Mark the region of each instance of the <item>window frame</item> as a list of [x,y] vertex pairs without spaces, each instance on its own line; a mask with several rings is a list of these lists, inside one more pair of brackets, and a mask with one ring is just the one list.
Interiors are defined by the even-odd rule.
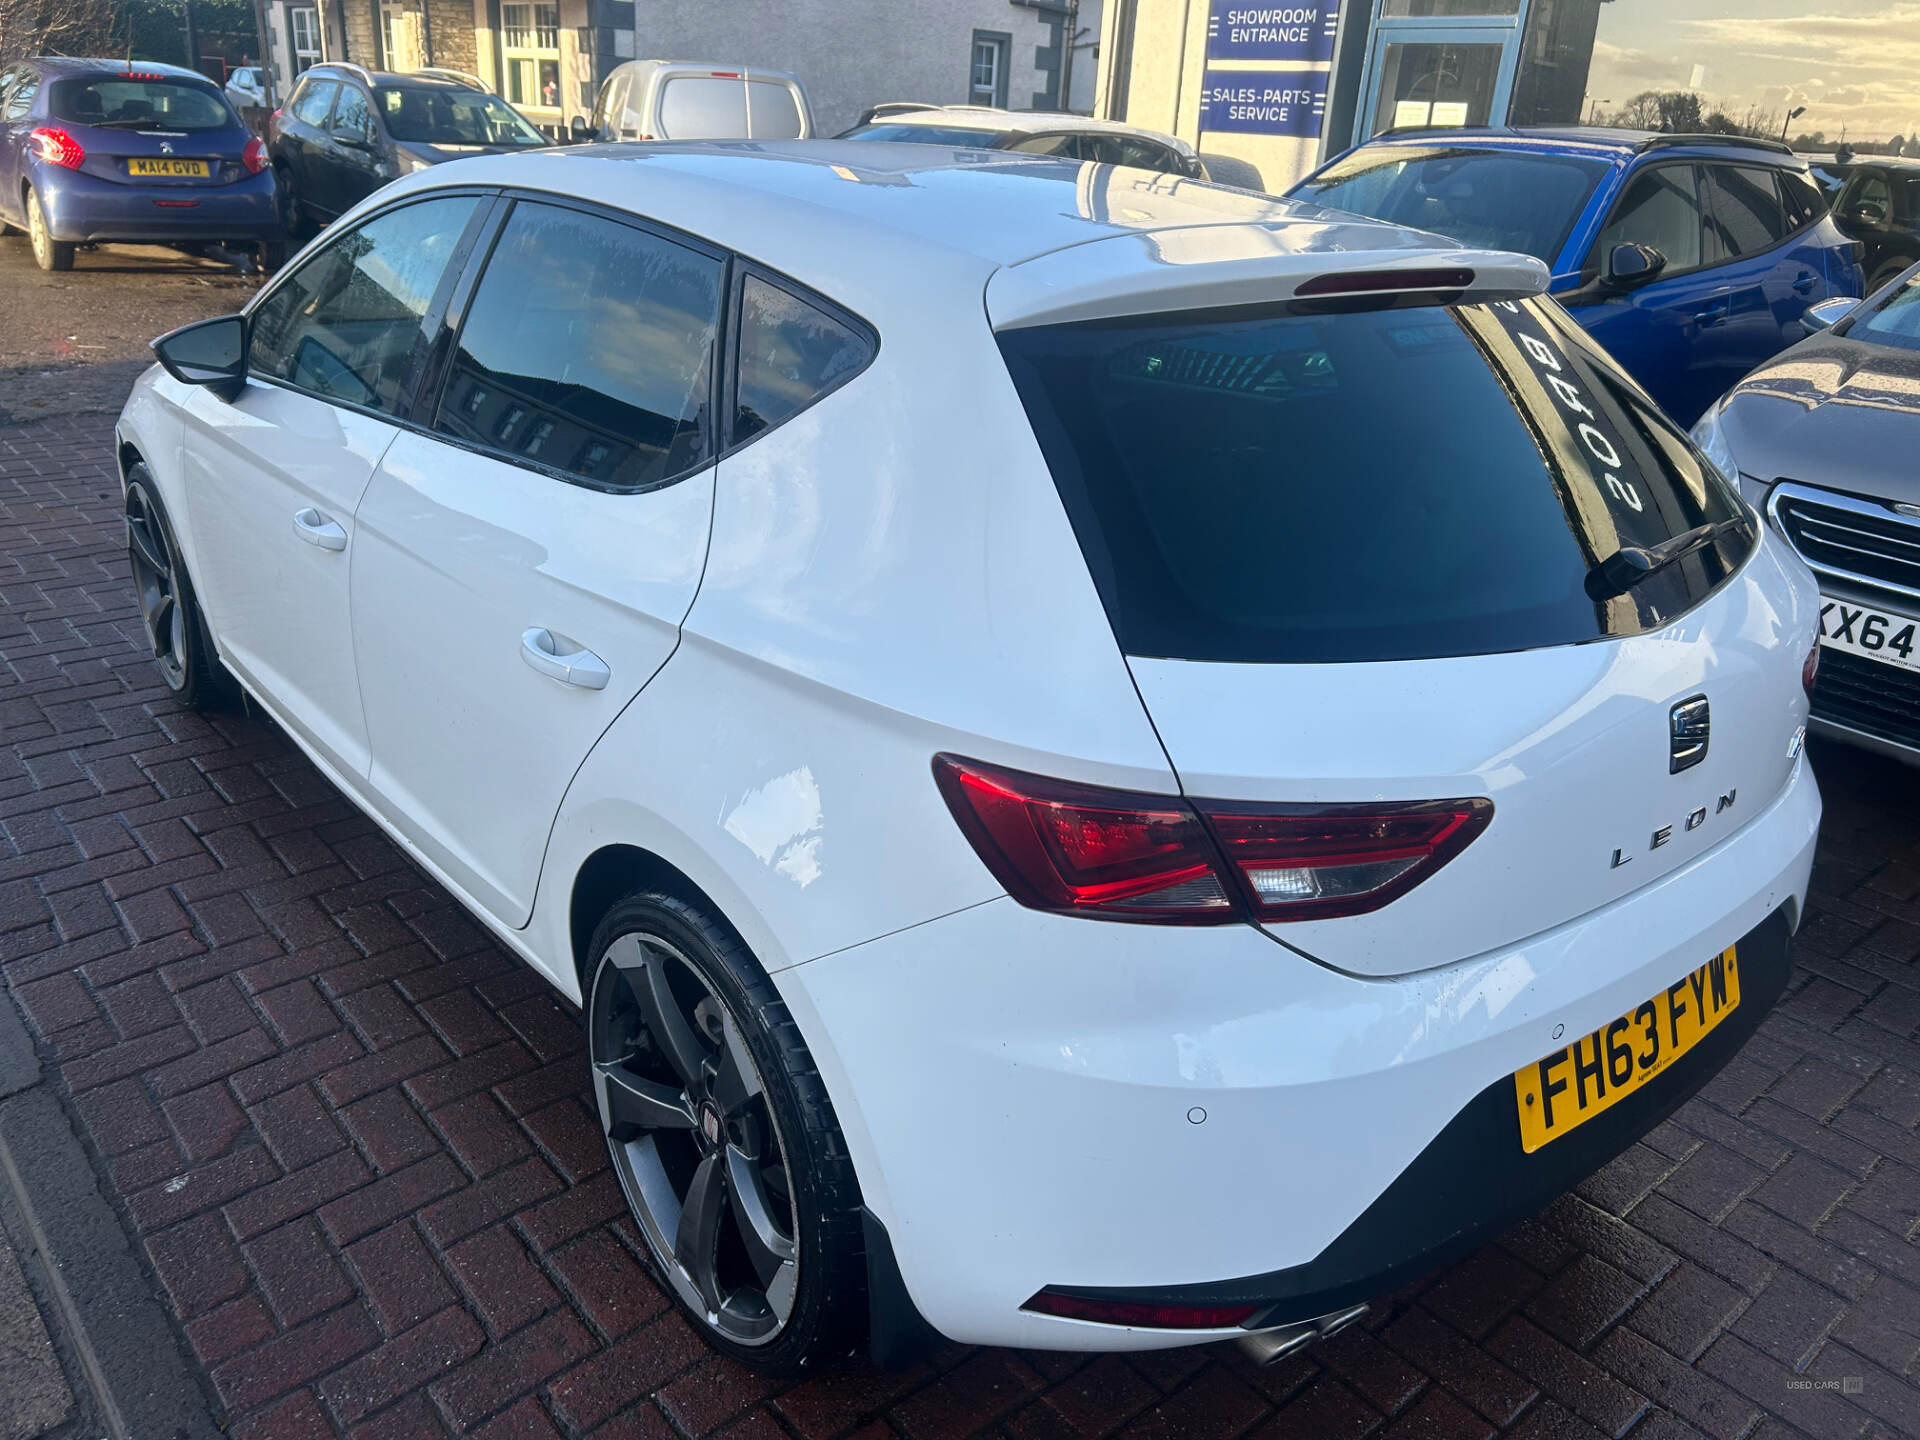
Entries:
[[[5,77],[7,82],[0,94],[0,121],[14,123],[28,118],[45,84],[45,76],[30,64],[23,64]],[[24,101],[16,112],[13,103],[23,97]]]
[[[651,493],[679,483],[722,459],[720,409],[725,390],[727,347],[732,319],[732,269],[739,259],[725,248],[693,234],[637,214],[565,194],[514,187],[500,190],[482,239],[467,256],[461,275],[453,287],[411,408],[410,427],[433,440],[572,485],[602,493],[624,495]],[[572,210],[627,227],[719,261],[723,267],[720,285],[720,310],[710,356],[706,404],[709,418],[701,454],[682,470],[638,486],[596,481],[530,457],[448,434],[436,427],[452,370],[451,359],[458,346],[470,305],[513,210],[522,202]]]
[[[778,271],[742,257],[736,257],[726,296],[725,363],[721,411],[723,444],[715,459],[726,459],[781,428],[865,372],[875,363],[881,345],[878,331],[859,315]],[[865,341],[868,353],[864,362],[815,392],[804,405],[779,420],[744,437],[735,438],[734,427],[738,406],[739,354],[744,308],[744,287],[748,278],[756,279],[825,314]]]
[[[1702,268],[1755,260],[1772,254],[1792,241],[1810,225],[1792,225],[1777,175],[1779,168],[1758,162],[1741,163],[1730,159],[1717,161],[1702,158],[1695,161],[1700,171],[1703,214],[1709,215],[1713,221],[1706,232],[1721,253],[1719,259],[1704,263]],[[1731,253],[1721,237],[1722,231],[1715,202],[1720,183],[1713,171],[1774,170],[1773,194],[1785,227],[1779,237],[1761,249]]]
[[971,36],[967,65],[967,92],[969,104],[979,104],[977,87],[974,82],[974,67],[980,47],[984,44],[992,46],[997,54],[993,98],[989,103],[992,108],[1006,109],[1008,105],[1011,61],[1013,49],[1011,32],[980,29],[973,29]]
[[[500,8],[501,19],[499,31],[500,60],[503,89],[511,91],[514,64],[524,62],[531,64],[533,80],[532,94],[525,101],[512,101],[505,93],[501,97],[517,107],[558,113],[565,109],[566,80],[561,67],[560,31],[565,27],[557,0],[508,0]],[[540,65],[549,61],[555,65],[558,100],[550,107],[540,97]],[[554,9],[556,23],[553,28],[554,44],[550,49],[539,42],[544,28],[539,23],[539,11],[550,6]],[[506,10],[519,5],[525,6],[529,23],[523,28],[517,27],[511,32],[506,19]],[[530,43],[520,44],[508,39],[509,33],[523,33]]]
[[[324,29],[321,24],[318,4],[296,4],[287,6],[287,17],[289,52],[288,61],[290,75],[296,80],[308,70],[324,62]],[[307,37],[313,48],[301,48],[301,29],[311,27]],[[300,17],[309,17],[304,26]]]
[[[431,360],[444,338],[447,307],[459,283],[471,267],[473,251],[500,209],[498,186],[456,186],[408,194],[363,215],[352,228],[304,255],[299,264],[279,272],[240,312],[246,323],[244,352],[248,360],[246,381],[270,385],[324,404],[331,405],[399,427],[419,431],[424,429],[412,419],[422,396]],[[313,392],[280,377],[260,373],[250,364],[254,314],[285,286],[345,238],[381,218],[417,203],[470,195],[478,202],[450,256],[419,326],[422,338],[416,339],[393,411]]]
[[[1695,266],[1663,269],[1649,285],[1656,285],[1671,279],[1695,274],[1731,262],[1726,258],[1708,261],[1708,208],[1710,201],[1700,170],[1702,162],[1691,156],[1666,158],[1626,169],[1600,224],[1596,229],[1580,268],[1582,299],[1589,287],[1597,283],[1603,271],[1603,258],[1599,252],[1601,238],[1620,216],[1629,190],[1639,178],[1656,170],[1686,167],[1694,171],[1694,183],[1701,223],[1700,249],[1703,260]],[[1573,303],[1572,296],[1567,296],[1562,303]]]

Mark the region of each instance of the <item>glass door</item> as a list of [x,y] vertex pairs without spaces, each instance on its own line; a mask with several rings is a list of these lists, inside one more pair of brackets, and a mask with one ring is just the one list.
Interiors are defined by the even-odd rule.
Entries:
[[[1479,126],[1505,123],[1521,37],[1520,15],[1453,16],[1445,5],[1434,11],[1414,0],[1387,0],[1371,38],[1363,103],[1356,117],[1356,142],[1393,130]],[[1498,1],[1479,0],[1470,7],[1483,11],[1499,9]]]

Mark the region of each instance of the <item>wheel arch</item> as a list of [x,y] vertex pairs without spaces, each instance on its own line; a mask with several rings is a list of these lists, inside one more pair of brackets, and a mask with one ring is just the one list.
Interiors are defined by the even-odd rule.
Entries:
[[569,901],[568,930],[571,961],[584,1003],[591,978],[588,972],[593,935],[603,917],[624,897],[642,890],[658,890],[697,906],[740,939],[739,931],[730,922],[724,909],[686,873],[656,852],[630,843],[609,843],[589,854],[574,874]]

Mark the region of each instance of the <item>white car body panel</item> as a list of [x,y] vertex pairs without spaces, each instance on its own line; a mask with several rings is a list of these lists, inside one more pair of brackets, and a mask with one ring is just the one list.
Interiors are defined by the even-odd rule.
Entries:
[[[351,641],[349,572],[354,550],[354,513],[379,460],[400,430],[395,424],[271,383],[252,379],[231,403],[200,387],[178,386],[185,427],[179,494],[166,496],[171,515],[188,514],[194,541],[196,587],[223,658],[234,673],[277,700],[288,725],[341,769],[365,776],[370,755]],[[345,532],[345,548],[331,551],[299,538],[294,517],[310,509]],[[242,564],[207,563],[212,556],[245,556]]]
[[[1620,1015],[1804,896],[1821,805],[1797,742],[1815,603],[1806,574],[1768,542],[1709,599],[1656,633],[1515,655],[1357,665],[1208,665],[1124,656],[991,327],[1286,294],[1319,268],[1470,266],[1490,292],[1537,289],[1537,265],[1193,182],[1016,157],[955,163],[917,146],[580,147],[460,161],[397,181],[338,222],[443,185],[514,185],[628,209],[788,275],[869,322],[881,338],[868,368],[797,415],[677,482],[640,494],[607,494],[255,381],[235,404],[152,373],[136,386],[119,433],[152,466],[225,661],[329,777],[513,950],[577,999],[582,871],[613,846],[677,869],[740,934],[788,1004],[833,1099],[868,1209],[888,1230],[910,1297],[943,1334],[962,1342],[1138,1350],[1229,1334],[1087,1324],[1022,1309],[1041,1286],[1177,1286],[1266,1273],[1319,1255],[1471,1099],[1575,1034]],[[1374,914],[1283,927],[1160,928],[1040,914],[1009,899],[955,822],[930,773],[939,752],[1087,785],[1245,801],[1491,796],[1494,824],[1435,877]],[[1668,707],[1704,684],[1716,702],[1713,748],[1696,775],[1666,774]],[[592,648],[612,673],[605,689],[567,688],[520,658],[530,626]],[[311,506],[343,527],[344,551],[303,544],[291,514]],[[1683,829],[1689,806],[1737,787],[1739,822]],[[1662,854],[1610,871],[1608,853],[1671,821]]]

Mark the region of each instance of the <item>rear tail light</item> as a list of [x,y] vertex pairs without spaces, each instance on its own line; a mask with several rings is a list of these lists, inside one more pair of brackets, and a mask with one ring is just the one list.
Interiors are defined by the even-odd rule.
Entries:
[[1031,1297],[1022,1308],[1034,1312],[1096,1323],[1159,1329],[1223,1329],[1241,1326],[1261,1308],[1253,1304],[1205,1305],[1150,1303],[1084,1297],[1043,1290]]
[[1813,698],[1820,659],[1820,646],[1817,640],[1803,661],[1801,676],[1804,690],[1810,702]]
[[77,171],[85,159],[84,147],[65,130],[57,127],[38,127],[32,131],[29,138],[35,155],[43,161]]
[[242,161],[248,173],[254,175],[261,173],[268,166],[268,159],[265,147],[261,139],[256,136],[248,140],[243,150]]
[[1475,281],[1475,272],[1469,268],[1434,268],[1430,269],[1395,269],[1376,271],[1333,271],[1308,279],[1297,287],[1294,294],[1299,297],[1331,296],[1375,293],[1387,291],[1451,291],[1469,289]]
[[935,777],[957,822],[979,856],[1010,896],[1033,909],[1107,919],[1170,924],[1209,924],[1330,918],[1377,910],[1418,885],[1464,849],[1489,823],[1494,806],[1487,799],[1333,806],[1241,805],[1149,795],[1060,782],[941,754],[934,761]]

